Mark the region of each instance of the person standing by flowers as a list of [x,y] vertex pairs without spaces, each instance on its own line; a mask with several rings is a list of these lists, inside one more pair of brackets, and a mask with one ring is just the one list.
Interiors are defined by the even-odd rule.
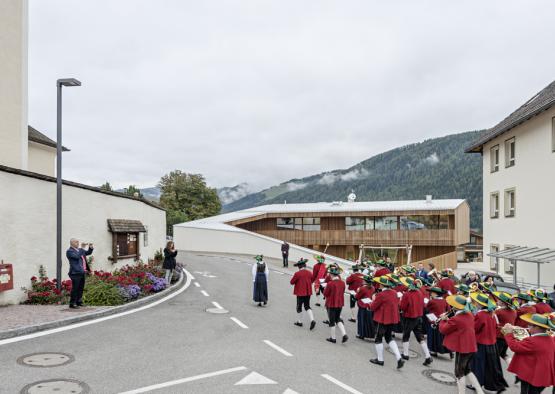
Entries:
[[79,248],[79,240],[72,238],[70,241],[70,248],[67,250],[66,255],[70,265],[69,274],[72,284],[72,288],[70,296],[70,302],[69,307],[75,309],[83,305],[82,299],[85,282],[85,274],[87,270],[87,264],[86,257],[92,254],[94,249],[92,243],[88,244],[88,249]]
[[269,270],[267,266],[263,260],[263,255],[258,255],[254,257],[257,263],[253,264],[252,273],[254,286],[253,287],[253,298],[254,302],[258,303],[259,308],[262,304],[266,305],[268,301],[268,290],[267,286]]
[[178,252],[175,248],[174,242],[168,241],[166,246],[163,252],[164,254],[163,269],[166,269],[165,278],[169,287],[173,275],[173,271],[176,266],[176,257]]

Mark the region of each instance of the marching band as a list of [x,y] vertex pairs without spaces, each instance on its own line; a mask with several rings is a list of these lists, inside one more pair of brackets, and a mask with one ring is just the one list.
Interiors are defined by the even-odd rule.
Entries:
[[[310,321],[310,331],[316,326],[309,299],[315,290],[316,305],[320,307],[320,296],[324,296],[330,331],[328,342],[336,343],[336,327],[340,330],[342,344],[349,340],[341,316],[345,294],[349,295],[351,317],[349,321],[357,324],[357,339],[374,341],[376,357],[370,359],[370,363],[384,367],[384,341],[397,360],[396,369],[402,368],[409,359],[409,340],[412,333],[420,345],[424,356],[423,366],[431,366],[434,357],[449,355],[449,359],[455,359],[454,372],[459,393],[464,393],[467,387],[479,393],[486,391],[504,392],[508,387],[501,365],[502,358],[507,364],[509,371],[515,374],[521,386],[521,393],[534,394],[555,384],[555,314],[548,303],[548,297],[544,289],[535,289],[514,295],[496,290],[493,282],[472,283],[468,286],[458,282],[452,269],[428,273],[427,277],[417,277],[415,267],[406,264],[391,271],[383,260],[358,263],[351,267],[352,271],[343,282],[341,266],[334,264],[326,265],[324,256],[319,254],[311,272],[307,267],[307,259],[301,259],[295,265],[299,269],[291,280],[297,300],[297,319],[294,324],[303,327],[303,311]],[[402,353],[395,340],[395,332],[402,333]]]

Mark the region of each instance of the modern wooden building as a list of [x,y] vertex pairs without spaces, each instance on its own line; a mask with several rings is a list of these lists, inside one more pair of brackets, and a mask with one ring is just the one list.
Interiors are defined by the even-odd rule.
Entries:
[[[411,247],[412,262],[425,261],[439,256],[451,266],[456,266],[456,250],[457,246],[469,243],[469,204],[464,200],[434,200],[429,196],[426,200],[403,201],[345,202],[268,205],[177,225],[175,229],[176,242],[180,241],[180,228],[198,228],[205,231],[211,229],[248,232],[269,239],[284,241],[314,251],[324,251],[327,246],[327,254],[344,259],[356,259],[359,255],[360,245],[383,249],[364,250],[371,257],[386,254],[399,264],[406,263],[408,256],[407,250],[401,249],[388,249],[394,247]],[[194,251],[209,248],[198,245],[200,239],[196,237],[197,245],[191,245]],[[279,257],[279,247],[275,249]]]

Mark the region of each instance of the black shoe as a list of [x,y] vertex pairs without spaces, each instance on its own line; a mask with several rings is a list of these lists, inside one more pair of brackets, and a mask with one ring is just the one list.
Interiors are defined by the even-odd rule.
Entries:
[[451,351],[449,354],[451,361],[454,357],[454,355]]
[[336,343],[336,339],[331,338],[327,338],[326,341],[333,343]]
[[377,359],[369,359],[370,363],[382,366],[384,365],[384,361],[380,361],[376,358]]
[[359,335],[356,335],[356,338],[359,339],[364,340],[364,337]]
[[476,390],[471,384],[467,384],[466,387],[466,388],[471,390],[476,391]]
[[316,323],[313,319],[310,324],[310,330],[313,330],[315,327]]
[[69,307],[71,309],[79,309],[79,306],[70,304]]
[[429,358],[426,358],[423,364],[425,366],[430,366],[428,365],[432,364],[433,360],[430,356]]
[[397,369],[401,369],[404,365],[404,363],[403,359],[399,359],[397,362]]
[[258,307],[262,307],[262,303],[258,303]]
[[430,355],[433,357],[438,357],[438,354],[435,352],[430,352]]
[[351,322],[355,323],[356,321],[357,320],[351,318],[347,320],[350,322]]
[[263,301],[263,305],[266,306],[267,304],[266,300],[264,303]]
[[83,303],[81,302],[79,302],[75,304],[78,306],[81,307],[83,306]]
[[329,320],[325,320],[324,319],[323,324],[329,325]]
[[408,361],[410,359],[409,356],[407,356],[403,354],[401,355],[402,359]]
[[342,339],[342,343],[344,343],[348,341],[348,336],[346,335],[344,335]]
[[315,303],[315,307],[316,306],[320,307],[322,305],[319,303]]
[[303,323],[299,322],[295,322],[294,325],[299,327],[303,327]]

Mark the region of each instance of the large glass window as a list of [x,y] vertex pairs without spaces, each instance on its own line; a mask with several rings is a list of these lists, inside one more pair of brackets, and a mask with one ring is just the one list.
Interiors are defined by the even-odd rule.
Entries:
[[366,220],[364,217],[346,217],[345,220],[346,230],[351,231],[363,231],[365,230],[365,226]]
[[398,228],[398,217],[396,216],[389,216],[385,217],[375,217],[375,229],[378,230],[397,230]]
[[[439,229],[439,215],[416,215],[414,216],[406,216],[400,217],[400,224],[402,230],[411,230],[434,229]],[[447,220],[447,227],[448,225],[448,218]]]
[[374,230],[375,228],[375,221],[374,217],[367,217],[366,220],[365,229],[368,230]]
[[320,231],[320,218],[302,218],[302,227],[304,231]]
[[449,215],[439,215],[439,229],[449,229]]
[[295,223],[294,218],[277,218],[277,228],[279,229],[292,230],[294,229],[294,225]]

